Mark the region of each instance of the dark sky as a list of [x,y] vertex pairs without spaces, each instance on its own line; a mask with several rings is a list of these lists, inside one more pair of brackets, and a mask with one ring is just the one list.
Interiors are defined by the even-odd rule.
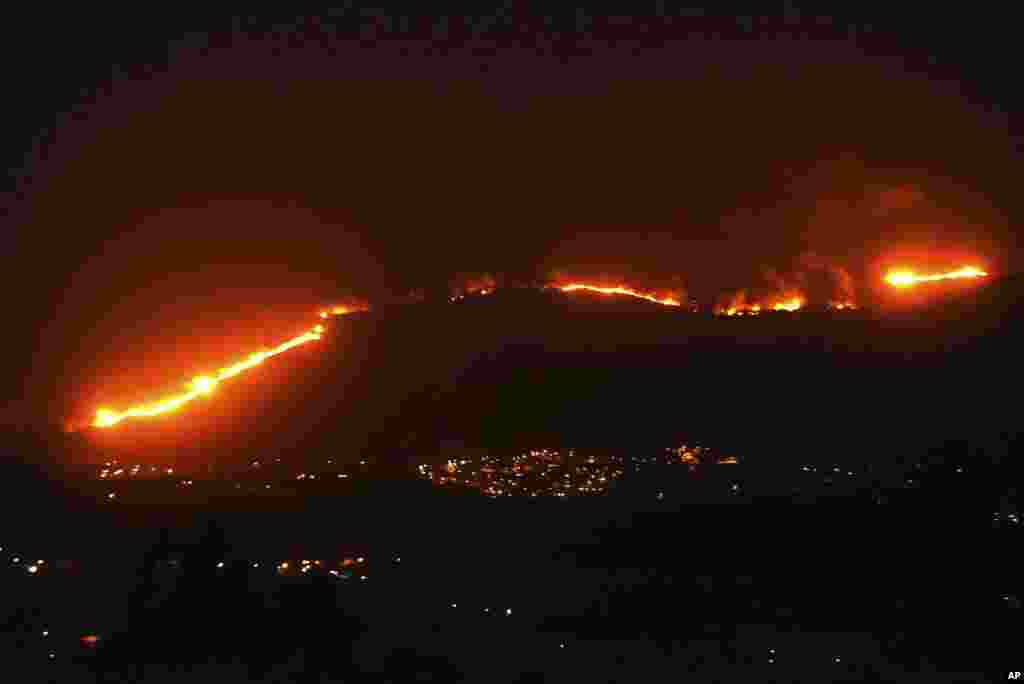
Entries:
[[890,254],[977,256],[999,273],[1021,261],[1011,229],[1021,211],[1019,113],[1012,18],[979,11],[968,18],[924,5],[827,19],[789,10],[772,18],[703,16],[697,10],[615,18],[575,11],[548,18],[519,5],[485,17],[440,19],[351,10],[311,18],[172,16],[169,10],[50,16],[26,12],[3,22],[9,122],[0,138],[8,175],[2,223],[13,258],[4,273],[11,302],[4,384],[16,412],[57,419],[137,387],[161,388],[182,379],[182,369],[217,363],[302,330],[319,304],[346,294],[377,295],[445,284],[454,272],[488,271],[513,276],[537,276],[558,269],[622,272],[654,284],[676,275],[700,298],[751,284],[765,267],[785,272],[808,250],[842,265],[863,283]]

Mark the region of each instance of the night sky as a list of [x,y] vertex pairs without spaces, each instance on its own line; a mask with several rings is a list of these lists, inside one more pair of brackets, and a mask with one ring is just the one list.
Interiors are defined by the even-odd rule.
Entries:
[[808,252],[845,267],[863,284],[893,254],[977,257],[995,273],[1009,273],[1021,262],[1012,227],[1021,213],[1019,103],[1011,16],[960,16],[922,3],[921,10],[821,19],[792,9],[773,18],[712,18],[692,10],[618,19],[575,11],[549,18],[521,7],[471,19],[398,16],[350,9],[316,19],[171,16],[166,9],[56,16],[26,10],[2,22],[7,124],[0,140],[7,175],[1,220],[11,258],[3,275],[9,300],[3,385],[8,417],[57,420],[139,384],[156,389],[176,384],[194,369],[234,358],[307,329],[320,305],[351,294],[373,298],[446,285],[454,272],[488,271],[508,277],[541,277],[557,269],[616,273],[653,285],[679,278],[698,299],[753,284],[766,267],[786,272]]

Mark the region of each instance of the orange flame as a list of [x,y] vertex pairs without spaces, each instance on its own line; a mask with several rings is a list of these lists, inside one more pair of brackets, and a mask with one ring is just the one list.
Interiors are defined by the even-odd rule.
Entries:
[[318,324],[308,332],[289,340],[274,348],[251,354],[242,361],[219,370],[213,375],[197,376],[186,385],[188,391],[184,393],[151,403],[141,405],[119,412],[104,408],[97,410],[92,426],[103,428],[114,426],[127,418],[138,417],[152,417],[172,412],[200,396],[211,394],[220,382],[237,375],[250,368],[263,363],[266,359],[311,341],[320,340],[325,330],[323,325]]
[[462,301],[468,296],[486,296],[494,293],[498,286],[498,280],[490,273],[480,274],[458,274],[451,282],[449,301],[454,302]]
[[718,312],[729,316],[746,315],[755,315],[761,313],[761,306],[756,304],[748,306],[747,305],[733,306],[721,310]]
[[618,294],[632,296],[663,305],[668,306],[681,306],[681,302],[677,299],[670,297],[660,298],[653,295],[643,293],[623,285],[612,287],[603,287],[592,285],[577,283],[559,286],[559,288],[562,292],[570,292],[582,290],[595,292],[603,294]]
[[715,308],[715,314],[731,316],[757,315],[766,310],[777,311],[796,311],[804,307],[807,299],[800,293],[796,291],[790,291],[762,303],[758,302],[752,303],[747,300],[746,291],[742,290],[733,296],[729,304]]
[[336,305],[330,308],[319,311],[319,317],[322,319],[326,319],[332,316],[340,316],[369,310],[369,306],[365,304],[351,304],[347,305]]
[[804,303],[804,299],[800,296],[792,296],[780,302],[778,302],[772,305],[772,310],[779,311],[795,311],[803,307]]
[[975,278],[989,276],[987,272],[972,266],[967,266],[951,272],[928,275],[919,275],[910,270],[898,270],[890,271],[885,277],[885,281],[892,286],[902,288],[910,287],[919,283],[952,279]]

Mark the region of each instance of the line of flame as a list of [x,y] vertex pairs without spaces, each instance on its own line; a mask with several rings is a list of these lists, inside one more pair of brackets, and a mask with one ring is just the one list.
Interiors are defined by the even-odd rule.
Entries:
[[219,370],[212,376],[207,375],[195,377],[188,385],[188,392],[151,403],[138,406],[119,412],[103,408],[98,409],[92,426],[103,428],[113,426],[128,418],[139,417],[150,417],[172,412],[200,396],[210,394],[221,381],[235,376],[261,363],[271,357],[311,341],[320,340],[324,331],[323,325],[316,325],[314,328],[271,349],[251,354],[242,361]]
[[951,272],[929,275],[919,275],[909,270],[900,270],[890,271],[884,279],[887,283],[895,287],[908,287],[920,283],[950,279],[973,278],[988,276],[987,272],[972,266],[967,266]]
[[580,290],[591,291],[606,294],[622,294],[644,299],[649,301],[667,306],[681,306],[681,302],[674,298],[668,297],[664,298],[660,298],[640,292],[626,286],[606,287],[597,286],[578,283],[574,283],[558,287],[562,292],[571,292]]
[[334,306],[334,308],[323,310],[319,313],[319,318],[326,319],[331,316],[338,316],[356,312],[365,309],[362,307]]

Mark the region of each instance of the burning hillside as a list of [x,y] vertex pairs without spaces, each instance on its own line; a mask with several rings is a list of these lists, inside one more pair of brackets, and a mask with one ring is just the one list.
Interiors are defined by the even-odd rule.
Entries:
[[718,306],[714,310],[715,314],[730,316],[756,315],[766,311],[785,311],[792,312],[802,309],[806,304],[806,297],[798,290],[791,290],[762,299],[752,300],[747,290],[741,290],[730,297],[726,304]]
[[[714,313],[726,316],[748,316],[771,312],[794,312],[807,309],[841,311],[856,309],[853,280],[845,270],[812,258],[801,260],[806,269],[783,278],[771,271],[765,271],[765,280],[772,284],[759,292],[743,289],[724,296],[714,308]],[[199,375],[186,384],[184,391],[119,411],[105,407],[97,410],[91,424],[95,428],[110,428],[129,418],[153,417],[175,412],[199,397],[212,395],[222,382],[260,364],[272,357],[309,342],[320,340],[325,331],[325,324],[318,324],[309,330],[272,348],[250,354],[241,360],[211,373]],[[556,290],[565,294],[586,293],[601,298],[632,298],[668,307],[681,307],[686,299],[683,290],[667,291],[645,290],[621,282],[612,284],[608,279],[594,281],[562,279],[539,286],[540,290]],[[977,280],[989,274],[976,266],[966,266],[953,271],[925,275],[909,269],[896,269],[887,273],[883,281],[894,288],[907,288],[921,283],[950,280]],[[467,295],[490,295],[498,285],[496,279],[488,273],[462,277],[456,284],[451,301],[459,301]],[[331,318],[369,309],[369,303],[354,300],[321,309],[317,315],[326,322]],[[812,275],[815,271],[826,276],[816,285]]]
[[550,274],[544,289],[556,290],[567,294],[582,293],[606,297],[610,299],[628,297],[647,301],[656,304],[669,307],[682,307],[687,300],[685,289],[680,278],[676,276],[671,279],[671,284],[668,288],[640,287],[619,275],[610,273],[594,274],[583,276],[578,273],[572,274],[562,271],[556,271]]
[[312,341],[320,340],[325,330],[323,325],[317,325],[309,331],[289,340],[274,348],[250,354],[244,360],[220,369],[213,374],[197,376],[188,383],[186,392],[153,402],[133,407],[120,412],[105,408],[98,409],[92,425],[99,428],[111,427],[128,418],[141,417],[151,417],[174,412],[198,397],[211,394],[221,382],[262,363],[271,357]]
[[606,295],[623,295],[646,300],[660,305],[677,307],[681,306],[681,300],[671,296],[660,297],[656,295],[639,291],[625,285],[603,286],[595,284],[576,283],[556,286],[560,291],[568,293],[580,291],[591,292]]
[[717,315],[734,316],[754,315],[770,311],[780,311],[793,312],[807,308],[837,311],[855,309],[857,299],[853,278],[845,269],[812,253],[805,253],[798,258],[796,269],[784,276],[769,267],[762,270],[763,285],[757,288],[746,288],[721,296],[712,311]]
[[453,278],[449,286],[450,294],[449,301],[454,302],[461,301],[467,296],[483,296],[491,294],[498,288],[498,282],[494,275],[486,273],[478,274],[461,274]]
[[320,319],[327,319],[333,316],[341,316],[355,313],[368,311],[370,307],[367,301],[351,298],[344,302],[322,309],[319,313]]
[[[211,373],[197,376],[187,383],[185,391],[162,399],[142,404],[120,411],[104,408],[97,410],[91,426],[97,428],[110,428],[129,418],[155,417],[175,412],[199,397],[211,395],[222,382],[261,364],[268,359],[307,343],[320,340],[326,329],[324,324],[318,324],[306,332],[286,341],[275,347],[250,354],[242,360]],[[324,319],[369,310],[369,304],[363,301],[352,300],[344,304],[340,304],[323,309],[319,313],[319,318]]]

